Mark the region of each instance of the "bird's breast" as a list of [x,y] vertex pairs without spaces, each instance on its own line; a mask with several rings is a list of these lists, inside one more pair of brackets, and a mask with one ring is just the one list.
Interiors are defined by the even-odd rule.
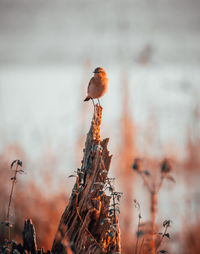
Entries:
[[97,77],[99,78],[93,78],[91,81],[91,83],[89,87],[88,92],[89,96],[91,96],[93,98],[99,98],[105,94],[107,92],[108,88],[108,79],[104,77],[105,78],[101,78]]

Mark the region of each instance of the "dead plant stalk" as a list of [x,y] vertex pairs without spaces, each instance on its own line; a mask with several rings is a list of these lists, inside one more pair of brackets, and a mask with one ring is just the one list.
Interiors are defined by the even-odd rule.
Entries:
[[14,173],[14,177],[12,177],[12,185],[10,194],[9,198],[8,209],[7,214],[8,230],[8,239],[10,242],[10,210],[12,198],[14,189],[14,186],[16,182],[16,178],[18,170],[18,166],[20,165],[16,164],[16,167]]
[[152,236],[151,238],[152,254],[155,254],[156,252],[155,241],[154,237],[155,231],[155,225],[156,213],[157,201],[157,197],[158,193],[162,186],[163,181],[163,177],[161,177],[161,180],[158,186],[158,189],[153,183],[153,186],[151,187],[145,177],[143,173],[140,173],[141,176],[143,180],[144,184],[148,190],[150,194],[151,198],[151,215],[152,227],[151,232]]

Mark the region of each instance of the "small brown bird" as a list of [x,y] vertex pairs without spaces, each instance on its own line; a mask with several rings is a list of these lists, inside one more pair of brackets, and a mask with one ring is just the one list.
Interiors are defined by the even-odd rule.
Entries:
[[100,67],[98,67],[93,71],[94,75],[91,79],[88,86],[88,94],[84,101],[88,101],[88,100],[92,99],[93,103],[94,104],[93,98],[94,99],[98,99],[99,104],[100,106],[99,98],[101,97],[107,92],[108,88],[108,79],[106,75],[106,73],[104,69]]

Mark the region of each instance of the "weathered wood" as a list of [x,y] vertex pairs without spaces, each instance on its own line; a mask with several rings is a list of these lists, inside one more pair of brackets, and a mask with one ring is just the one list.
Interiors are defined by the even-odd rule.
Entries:
[[22,234],[23,236],[23,246],[24,250],[26,250],[32,254],[36,254],[37,252],[36,235],[34,226],[31,219],[26,219],[28,220],[25,220],[24,226],[24,230]]
[[100,129],[102,114],[102,106],[95,105],[94,113],[89,132],[87,135],[81,169],[77,169],[77,175],[75,184],[68,204],[61,218],[57,232],[52,247],[52,253],[70,253],[68,247],[70,246],[72,251],[77,254],[121,253],[120,239],[120,235],[118,219],[115,212],[114,218],[109,213],[111,198],[112,197],[105,194],[104,189],[112,157],[109,153],[107,147],[109,139],[100,140]]

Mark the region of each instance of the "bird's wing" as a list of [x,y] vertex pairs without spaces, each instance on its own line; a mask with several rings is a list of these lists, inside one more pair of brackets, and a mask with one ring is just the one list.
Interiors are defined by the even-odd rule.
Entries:
[[91,84],[94,80],[94,77],[92,77],[88,85],[88,94],[89,92],[89,91]]

